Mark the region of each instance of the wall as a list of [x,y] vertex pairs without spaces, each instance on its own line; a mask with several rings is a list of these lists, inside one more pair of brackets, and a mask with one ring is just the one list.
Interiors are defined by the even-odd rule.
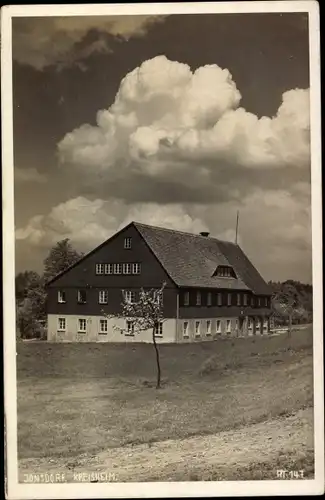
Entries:
[[[119,310],[122,299],[121,289],[138,290],[142,287],[147,288],[158,288],[166,281],[166,288],[164,292],[164,316],[169,317],[176,317],[176,295],[177,291],[172,281],[138,232],[135,227],[130,225],[98,248],[52,283],[48,288],[47,310],[49,314],[100,315],[103,309],[109,314],[114,314]],[[97,263],[127,263],[137,262],[141,264],[141,273],[136,275],[96,275],[95,268]],[[99,305],[98,294],[100,289],[108,289],[108,305]],[[85,289],[87,293],[87,304],[77,304],[77,289]],[[58,303],[58,290],[66,291],[66,304]],[[132,237],[132,249],[124,249],[124,237]]]
[[[114,328],[114,325],[125,329],[125,321],[121,319],[105,318],[104,316],[84,315],[70,315],[48,314],[48,341],[53,342],[143,342],[152,343],[152,331],[147,331],[136,333],[132,337],[126,333]],[[156,337],[157,343],[166,343],[175,342],[176,326],[176,320],[172,318],[165,320],[163,327],[163,333],[162,337]],[[78,318],[87,320],[87,333],[78,333]],[[100,319],[108,319],[108,330],[107,334],[100,334],[99,323]],[[66,317],[66,332],[58,332],[58,317]]]

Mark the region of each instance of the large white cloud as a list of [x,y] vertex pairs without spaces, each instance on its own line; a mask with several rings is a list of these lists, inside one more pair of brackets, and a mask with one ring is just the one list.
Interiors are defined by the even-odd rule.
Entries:
[[121,83],[114,102],[109,108],[97,112],[97,126],[85,124],[66,135],[58,144],[59,156],[63,167],[77,169],[91,186],[107,181],[121,197],[127,197],[123,190],[123,183],[118,187],[113,183],[123,175],[136,179],[144,175],[153,183],[172,181],[184,189],[202,184],[210,189],[212,185],[220,185],[220,174],[225,186],[236,176],[250,176],[250,182],[256,185],[255,172],[265,172],[275,168],[284,172],[288,168],[300,172],[308,169],[310,157],[309,118],[309,89],[293,89],[284,93],[278,111],[274,117],[258,117],[239,106],[241,95],[228,70],[212,65],[201,67],[193,72],[188,65],[169,60],[164,56],[159,56],[145,62],[126,75]]

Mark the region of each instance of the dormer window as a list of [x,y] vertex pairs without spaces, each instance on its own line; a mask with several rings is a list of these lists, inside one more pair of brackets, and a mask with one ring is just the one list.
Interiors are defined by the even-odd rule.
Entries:
[[127,249],[131,249],[132,245],[132,238],[128,237],[127,236],[124,240],[124,248]]
[[230,266],[225,266],[222,265],[218,266],[213,274],[213,276],[222,277],[232,278],[236,278],[237,277],[235,273],[233,268]]

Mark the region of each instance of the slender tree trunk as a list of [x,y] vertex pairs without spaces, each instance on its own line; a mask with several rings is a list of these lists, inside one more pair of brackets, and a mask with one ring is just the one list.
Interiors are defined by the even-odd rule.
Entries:
[[288,338],[291,338],[292,330],[292,315],[290,312],[289,316],[288,325]]
[[159,389],[161,386],[161,375],[160,362],[158,346],[157,345],[155,335],[156,328],[154,327],[152,331],[153,344],[155,349],[156,358],[157,370],[157,378],[156,389]]

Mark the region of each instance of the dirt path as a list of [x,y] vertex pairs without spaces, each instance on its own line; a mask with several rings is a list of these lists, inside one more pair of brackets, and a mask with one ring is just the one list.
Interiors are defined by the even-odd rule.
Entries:
[[303,467],[305,457],[312,454],[313,446],[313,412],[311,408],[306,408],[292,415],[271,420],[208,436],[196,436],[181,440],[169,440],[150,444],[129,446],[110,449],[95,456],[82,456],[71,459],[44,460],[28,459],[20,461],[20,481],[25,473],[65,473],[66,481],[81,480],[79,474],[104,473],[110,480],[125,481],[219,479],[229,479],[236,476],[236,471],[244,470],[251,472],[251,479],[259,477],[258,468],[268,464],[269,478],[276,477],[276,471],[281,463],[290,457],[301,462]]

